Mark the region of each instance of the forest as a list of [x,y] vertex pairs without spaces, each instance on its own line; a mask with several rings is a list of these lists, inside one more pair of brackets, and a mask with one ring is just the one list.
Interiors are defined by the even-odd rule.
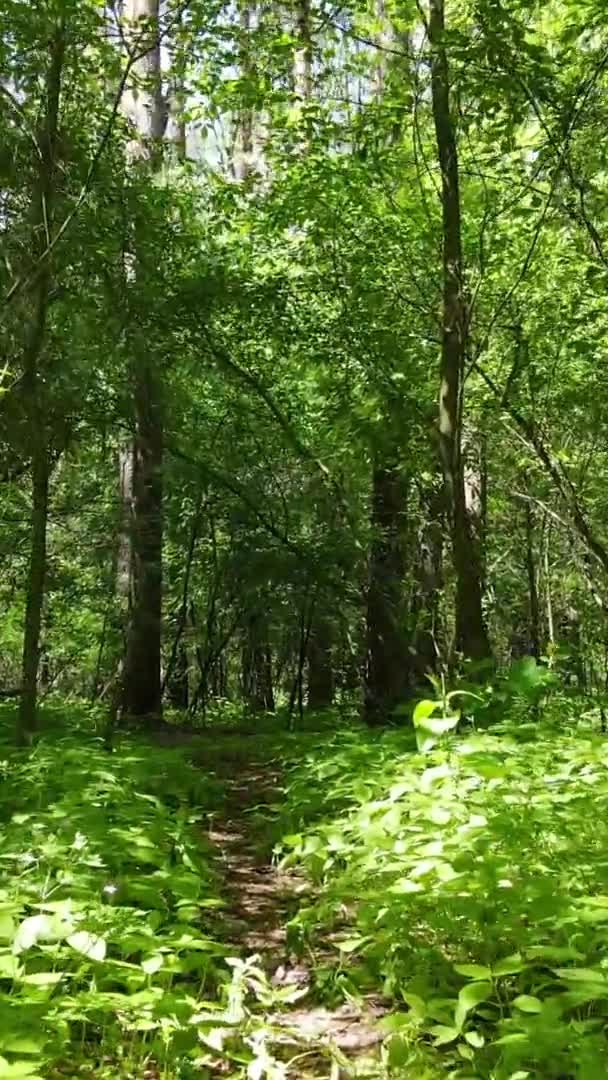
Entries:
[[608,347],[608,5],[596,0],[0,0],[0,1080],[348,1080],[602,1080],[608,1070],[608,413],[604,408]]

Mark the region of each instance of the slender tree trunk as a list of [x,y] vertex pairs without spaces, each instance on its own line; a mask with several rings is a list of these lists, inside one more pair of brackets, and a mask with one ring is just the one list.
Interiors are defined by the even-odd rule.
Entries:
[[22,667],[21,697],[18,718],[17,740],[20,745],[28,742],[36,728],[36,716],[38,673],[40,654],[40,634],[45,587],[49,473],[49,462],[46,447],[42,445],[36,448],[33,462],[31,536],[31,546],[28,577]]
[[332,650],[333,638],[333,627],[325,613],[319,610],[317,601],[317,610],[314,615],[307,648],[308,662],[308,693],[307,704],[310,709],[323,709],[332,706],[334,694],[334,679]]
[[189,666],[187,650],[181,639],[176,649],[170,677],[165,680],[169,699],[173,706],[181,710],[187,710],[189,702]]
[[[162,485],[163,446],[162,385],[154,349],[139,327],[131,327],[131,358],[130,373],[134,432],[132,484],[131,542],[132,598],[124,661],[122,711],[125,716],[155,721],[162,713],[161,672],[162,536],[163,532]],[[137,41],[138,50],[146,40],[150,48],[134,67],[134,78],[125,99],[125,111],[134,133],[129,152],[131,168],[154,170],[161,160],[161,143],[167,119],[162,97],[159,30],[159,0],[126,0],[124,11],[127,39]],[[138,207],[132,224],[133,246],[133,288],[137,288],[138,263],[145,240],[145,222]]]
[[[46,334],[49,294],[51,282],[51,262],[48,256],[39,269],[34,292],[34,310],[26,331],[23,360],[23,382],[27,433],[33,444],[31,467],[32,479],[31,548],[26,593],[21,692],[16,735],[19,743],[28,743],[36,727],[37,688],[40,653],[40,637],[45,588],[48,499],[50,468],[49,441],[49,424],[45,402],[45,388],[40,376],[40,361]],[[58,135],[61,83],[65,52],[65,32],[61,22],[52,40],[46,84],[44,120],[35,161],[35,180],[31,211],[32,260],[33,264],[43,257],[53,222],[55,183],[55,160]]]
[[540,613],[537,580],[536,564],[534,548],[534,525],[532,508],[527,500],[524,505],[526,546],[525,553],[526,570],[528,582],[529,649],[531,654],[538,659],[541,654]]
[[274,711],[275,706],[272,676],[272,659],[265,620],[258,614],[253,614],[248,621],[245,641],[243,646],[242,669],[243,695],[248,706],[253,712],[266,711]]
[[444,0],[429,0],[428,34],[431,47],[431,84],[433,115],[441,174],[441,191],[443,230],[443,295],[441,372],[439,406],[439,435],[447,504],[450,516],[453,558],[456,583],[456,646],[467,658],[479,660],[490,656],[490,649],[482,605],[481,567],[475,553],[470,521],[467,511],[465,480],[462,455],[462,412],[463,374],[468,332],[468,315],[463,274],[459,174],[455,127],[451,111],[448,57],[445,43]]
[[[235,178],[242,181],[247,179],[251,172],[253,164],[254,147],[253,140],[255,120],[254,111],[250,103],[244,102],[238,112],[236,121],[235,142],[235,148],[233,166]],[[245,95],[248,90],[248,83],[253,79],[254,73],[252,46],[250,38],[253,20],[251,6],[247,0],[241,0],[238,13],[240,37],[240,56],[239,65],[242,79],[245,85]]]
[[546,617],[549,662],[549,666],[553,667],[555,647],[555,633],[553,607],[551,571],[549,553],[550,548],[551,526],[549,521],[546,517],[543,526],[543,569]]
[[422,683],[427,673],[436,671],[446,653],[444,629],[442,625],[440,606],[440,596],[443,585],[443,494],[438,484],[422,489],[420,495],[422,518],[418,534],[417,585],[413,612],[414,634],[413,665],[417,682]]
[[[198,504],[193,518],[184,573],[181,602],[174,639],[162,686],[163,692],[166,686],[170,688],[174,669],[180,648],[183,648],[182,639],[187,622],[191,571],[202,518],[202,500],[203,496],[201,491],[198,497]],[[186,657],[186,673],[188,669],[188,662]],[[187,681],[186,683],[186,698],[187,694]],[[183,660],[180,662],[183,669]]]
[[371,520],[374,534],[370,553],[367,604],[367,657],[365,678],[364,717],[369,726],[381,725],[389,719],[393,710],[406,694],[409,680],[409,660],[404,624],[404,591],[403,587],[407,484],[398,466],[384,464],[374,467]]
[[312,73],[313,51],[310,0],[297,0],[296,13],[296,49],[294,61],[294,87],[296,96],[305,103],[311,100],[313,87]]

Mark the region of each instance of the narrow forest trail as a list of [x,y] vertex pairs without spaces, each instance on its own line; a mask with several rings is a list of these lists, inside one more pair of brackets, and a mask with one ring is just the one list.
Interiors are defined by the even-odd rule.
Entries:
[[[222,877],[227,905],[221,913],[222,936],[235,945],[235,952],[243,958],[256,956],[272,987],[301,991],[296,1001],[272,1007],[264,1015],[273,1034],[269,1041],[274,1054],[287,1065],[287,1078],[312,1078],[377,1080],[382,1074],[379,1051],[383,1036],[377,1022],[385,1011],[379,1001],[367,1000],[363,1004],[344,1003],[331,1008],[320,1002],[314,987],[313,968],[321,959],[318,953],[302,959],[289,945],[286,923],[296,914],[300,905],[310,902],[310,885],[295,873],[277,868],[264,850],[263,817],[254,811],[276,800],[281,775],[273,765],[261,761],[244,764],[241,758],[232,762],[224,757],[218,772],[225,786],[226,800],[222,811],[212,816],[208,837],[217,853],[217,865]],[[336,949],[328,947],[322,959],[323,964],[338,963]]]

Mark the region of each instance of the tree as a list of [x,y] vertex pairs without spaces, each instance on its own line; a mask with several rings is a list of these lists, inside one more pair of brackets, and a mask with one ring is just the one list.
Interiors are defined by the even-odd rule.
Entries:
[[490,652],[482,605],[482,586],[479,544],[475,542],[472,520],[474,499],[467,497],[462,441],[464,398],[464,374],[468,340],[470,315],[467,302],[462,250],[460,184],[456,131],[450,100],[450,79],[443,0],[429,0],[428,34],[431,51],[431,86],[433,115],[441,179],[443,279],[441,365],[439,405],[439,435],[447,507],[451,526],[452,546],[456,584],[455,615],[455,645],[467,659],[484,660]]
[[[129,601],[124,663],[121,676],[123,689],[122,710],[126,717],[153,719],[161,716],[161,636],[163,515],[162,504],[163,432],[163,391],[158,356],[139,322],[137,306],[128,310],[129,379],[131,383],[133,440],[121,469],[122,485],[121,496],[126,507],[130,546]],[[141,54],[141,59],[134,63],[130,88],[125,100],[125,113],[133,131],[128,153],[132,177],[131,202],[132,219],[130,223],[132,250],[124,253],[129,263],[128,272],[136,291],[140,274],[151,254],[146,245],[146,204],[138,188],[160,161],[166,114],[161,85],[159,0],[128,0],[124,10],[124,22],[130,49]]]

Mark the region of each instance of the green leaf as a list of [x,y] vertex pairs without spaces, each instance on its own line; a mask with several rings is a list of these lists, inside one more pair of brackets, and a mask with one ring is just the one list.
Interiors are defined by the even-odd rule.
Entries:
[[50,936],[53,928],[53,921],[51,916],[43,914],[39,914],[27,918],[23,920],[18,929],[13,941],[13,951],[17,954],[26,951],[36,945],[39,940]]
[[454,970],[465,977],[476,980],[490,980],[492,976],[492,971],[489,967],[473,964],[459,964],[454,966]]
[[480,1050],[485,1044],[485,1038],[481,1033],[475,1030],[469,1030],[464,1035],[465,1040],[473,1047]]
[[20,970],[20,964],[17,956],[10,953],[0,953],[0,978],[15,978],[18,974]]
[[595,982],[602,984],[606,984],[606,976],[603,972],[596,969],[586,968],[560,968],[554,970],[555,974],[560,978],[566,981],[581,982]]
[[492,973],[495,977],[515,974],[519,973],[525,969],[526,965],[523,960],[521,954],[515,953],[502,959],[492,966]]
[[493,990],[492,982],[474,982],[466,985],[460,990],[454,1016],[456,1025],[461,1028],[468,1013],[492,994]]
[[538,1013],[542,1011],[543,1005],[541,1000],[533,995],[520,995],[513,1000],[513,1005],[522,1011],[528,1013]]
[[163,956],[158,954],[147,958],[141,964],[142,969],[147,975],[152,975],[159,971],[163,965]]
[[48,986],[55,985],[61,981],[63,977],[62,972],[46,971],[22,975],[19,980],[26,984],[36,986]]
[[429,1033],[434,1036],[434,1046],[440,1046],[446,1044],[455,1040],[460,1036],[460,1029],[458,1028],[440,1024],[434,1026],[429,1029]]
[[44,1049],[45,1039],[20,1034],[8,1035],[0,1036],[0,1045],[3,1051],[15,1054],[21,1054],[40,1055]]
[[442,703],[428,699],[423,699],[418,702],[413,713],[413,722],[414,726],[418,726],[422,721],[428,718],[439,708]]
[[28,1061],[16,1061],[9,1063],[4,1059],[0,1057],[0,1080],[44,1080],[35,1070],[36,1066]]
[[6,912],[0,912],[0,941],[7,942],[11,942],[15,934],[16,923],[12,915]]
[[350,954],[354,952],[367,942],[368,938],[360,936],[352,936],[354,937],[347,938],[337,943],[338,950],[346,954]]
[[91,959],[98,961],[103,961],[106,955],[106,943],[104,939],[86,931],[80,931],[69,936],[67,940],[69,945],[77,952]]
[[461,715],[457,713],[451,716],[441,717],[430,717],[422,720],[416,725],[424,731],[436,736],[440,736],[445,734],[452,730],[457,726]]

